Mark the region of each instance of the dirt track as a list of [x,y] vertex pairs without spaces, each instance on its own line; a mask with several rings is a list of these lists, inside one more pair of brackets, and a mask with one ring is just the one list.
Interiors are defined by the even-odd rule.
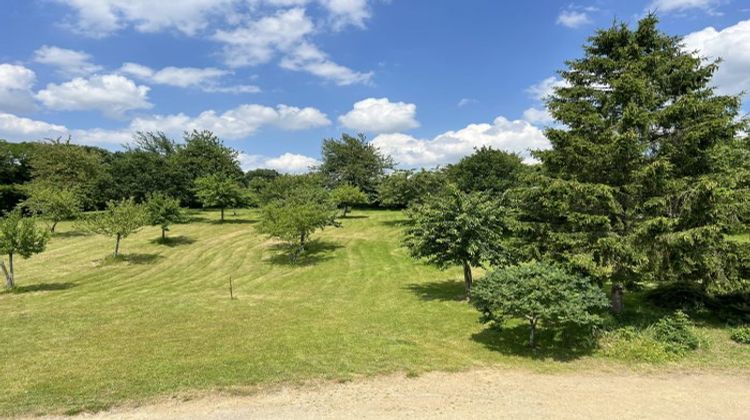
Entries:
[[83,417],[88,418],[127,419],[181,418],[196,419],[297,418],[410,418],[609,418],[640,419],[645,418],[674,419],[750,419],[750,375],[716,374],[712,373],[635,375],[614,376],[610,374],[562,374],[548,375],[506,370],[476,370],[462,373],[431,373],[415,378],[389,376],[338,384],[324,384],[299,388],[283,388],[250,396],[209,396],[184,402],[170,401],[134,408],[125,408]]

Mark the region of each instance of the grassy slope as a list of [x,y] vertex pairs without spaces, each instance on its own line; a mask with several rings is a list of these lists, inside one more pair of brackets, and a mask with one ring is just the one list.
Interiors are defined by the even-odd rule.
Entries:
[[[69,225],[62,225],[45,253],[17,263],[19,292],[0,294],[0,415],[102,408],[112,404],[187,391],[259,385],[321,378],[338,380],[391,371],[419,372],[434,369],[459,369],[477,365],[498,364],[548,370],[618,368],[623,363],[598,353],[577,357],[573,349],[543,352],[532,359],[521,345],[525,329],[513,329],[501,334],[483,329],[473,308],[457,299],[462,293],[459,270],[441,272],[410,260],[399,244],[399,213],[379,211],[355,212],[355,218],[346,219],[342,229],[329,229],[316,236],[321,239],[304,265],[292,266],[274,250],[271,243],[253,231],[253,212],[247,211],[225,224],[215,224],[218,213],[202,213],[196,222],[173,227],[174,244],[167,246],[150,242],[159,235],[157,228],[148,228],[122,242],[128,261],[106,262],[101,259],[109,253],[113,242],[104,237],[75,235]],[[750,350],[731,343],[725,330],[706,327],[700,332],[710,346],[668,367],[750,369]],[[229,300],[228,277],[233,279],[238,300]]]

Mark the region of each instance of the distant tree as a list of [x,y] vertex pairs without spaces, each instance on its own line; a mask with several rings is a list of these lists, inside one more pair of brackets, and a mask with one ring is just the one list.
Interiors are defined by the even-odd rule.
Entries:
[[457,185],[463,192],[484,192],[501,193],[518,185],[525,168],[521,158],[515,154],[483,146],[470,155],[463,158],[457,163],[448,167],[446,171],[449,179]]
[[8,268],[6,268],[5,263],[0,260],[0,266],[6,278],[6,287],[11,288],[15,287],[14,256],[18,255],[24,258],[29,258],[31,255],[43,252],[46,246],[49,236],[47,229],[40,229],[32,218],[23,217],[19,209],[5,215],[0,221],[0,253],[8,256]]
[[119,255],[121,240],[136,232],[142,228],[146,222],[146,215],[142,206],[137,204],[131,197],[130,199],[115,201],[111,200],[107,202],[105,210],[82,219],[80,225],[83,230],[90,232],[115,238],[114,257]]
[[286,242],[290,249],[290,255],[293,261],[304,252],[305,246],[314,232],[327,226],[337,226],[336,217],[336,205],[331,199],[329,193],[321,187],[313,184],[301,184],[290,191],[289,195],[272,201],[264,205],[261,209],[258,231]]
[[422,201],[431,194],[436,194],[444,190],[448,181],[443,171],[436,170],[432,171],[422,170],[418,171],[404,170],[398,170],[384,177],[378,188],[378,201],[381,206],[388,208],[402,209],[414,204]]
[[224,213],[226,208],[236,207],[242,204],[246,197],[241,185],[234,179],[225,174],[214,174],[195,179],[195,190],[198,199],[204,207],[215,207],[220,209],[221,213],[221,221],[224,222]]
[[423,203],[412,207],[407,211],[408,223],[405,234],[405,244],[414,258],[422,258],[441,269],[456,265],[462,266],[463,270],[466,294],[466,298],[470,299],[473,280],[472,267],[481,267],[487,262],[497,265],[504,264],[508,254],[505,237],[509,232],[506,217],[506,209],[497,202],[480,193],[464,193],[453,187],[444,193],[428,197]]
[[29,197],[23,202],[23,206],[28,209],[31,213],[39,216],[50,222],[50,231],[54,232],[57,224],[61,221],[75,219],[81,212],[82,204],[77,191],[71,189],[55,187],[44,183],[35,182],[27,185],[25,189]]
[[284,199],[300,191],[319,191],[324,188],[325,181],[320,174],[312,173],[313,174],[293,175],[282,175],[267,182],[260,186],[256,195],[257,201],[261,206],[272,202],[276,200]]
[[358,187],[347,184],[341,184],[333,189],[331,192],[331,196],[334,202],[340,208],[342,208],[343,212],[342,217],[346,217],[351,207],[356,205],[360,205],[368,203],[368,198]]
[[35,152],[37,145],[36,143],[10,143],[0,139],[0,212],[10,211],[16,207],[26,196],[22,185],[28,182],[32,179],[30,159]]
[[170,197],[162,193],[152,193],[144,204],[148,223],[153,226],[160,226],[161,230],[161,238],[163,242],[166,238],[166,234],[172,224],[180,222],[185,218],[178,199]]
[[540,323],[549,325],[572,324],[580,326],[590,326],[601,322],[602,318],[597,314],[609,305],[607,298],[600,288],[592,283],[589,279],[569,274],[559,267],[539,262],[531,262],[491,272],[480,281],[474,289],[473,302],[482,314],[482,322],[492,322],[500,328],[508,318],[519,318],[528,322],[530,327],[529,346],[534,347],[536,331]]
[[386,170],[395,166],[391,156],[384,156],[377,147],[368,142],[364,135],[354,137],[344,133],[340,139],[331,138],[323,140],[322,151],[322,163],[318,169],[320,173],[324,176],[329,187],[333,187],[343,184],[350,184],[359,188],[372,200],[376,199],[378,185]]
[[271,169],[258,168],[247,171],[244,176],[245,183],[249,186],[258,181],[267,182],[271,181],[277,178],[282,175],[278,171]]

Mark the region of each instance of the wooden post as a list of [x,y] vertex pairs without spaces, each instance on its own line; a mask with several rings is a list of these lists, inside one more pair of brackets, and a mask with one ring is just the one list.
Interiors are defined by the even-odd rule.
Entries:
[[230,275],[229,280],[229,286],[230,296],[230,300],[234,300],[233,291],[233,285],[232,278]]

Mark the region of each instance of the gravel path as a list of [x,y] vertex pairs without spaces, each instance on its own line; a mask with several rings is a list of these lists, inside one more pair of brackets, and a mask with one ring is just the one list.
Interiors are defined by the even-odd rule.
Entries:
[[687,419],[750,419],[750,375],[722,373],[616,375],[600,373],[584,374],[540,374],[518,371],[486,369],[457,373],[431,373],[415,378],[394,375],[349,382],[282,388],[249,396],[208,396],[184,402],[168,401],[140,407],[122,408],[80,418],[115,419],[172,419],[323,418],[327,419],[418,418],[511,418],[526,419],[530,418]]

